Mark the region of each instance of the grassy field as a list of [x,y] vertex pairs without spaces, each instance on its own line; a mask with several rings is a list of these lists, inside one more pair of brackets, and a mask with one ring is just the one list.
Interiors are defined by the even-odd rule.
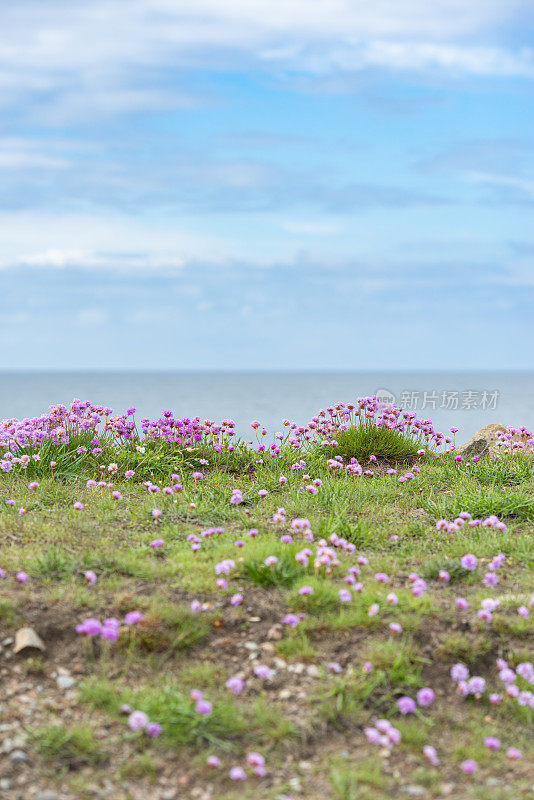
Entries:
[[[282,440],[276,458],[243,443],[218,452],[209,441],[186,447],[136,439],[118,448],[101,437],[96,457],[83,444],[91,432],[65,443],[46,441],[26,451],[40,458],[4,471],[0,485],[0,683],[0,797],[133,798],[376,800],[407,797],[494,800],[534,797],[534,625],[534,476],[530,456],[520,452],[476,461],[458,461],[408,433],[351,425],[336,436],[337,445],[313,443],[299,450]],[[14,633],[24,625],[36,630],[46,647],[13,653]]]

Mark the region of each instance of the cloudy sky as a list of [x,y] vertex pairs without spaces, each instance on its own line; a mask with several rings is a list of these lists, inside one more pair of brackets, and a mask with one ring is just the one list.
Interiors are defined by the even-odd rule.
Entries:
[[144,0],[100,0],[74,4],[69,0],[23,0],[3,6],[0,40],[0,320],[1,368],[534,368],[534,105],[534,7],[529,0]]

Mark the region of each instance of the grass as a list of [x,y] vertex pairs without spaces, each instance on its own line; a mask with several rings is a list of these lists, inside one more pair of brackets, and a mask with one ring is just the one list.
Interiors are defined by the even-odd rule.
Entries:
[[[209,445],[171,448],[155,440],[140,453],[133,443],[118,450],[111,437],[103,436],[99,462],[75,451],[93,438],[80,433],[58,451],[47,444],[25,474],[4,473],[0,485],[0,564],[7,574],[0,582],[0,643],[25,623],[42,633],[48,650],[5,660],[5,668],[46,689],[48,724],[30,731],[31,765],[81,797],[86,795],[82,781],[118,785],[159,787],[162,774],[187,774],[184,792],[210,784],[213,800],[302,795],[324,800],[383,800],[401,795],[405,784],[421,785],[434,797],[443,783],[457,783],[466,798],[484,797],[484,780],[501,774],[518,797],[524,795],[532,752],[533,712],[508,699],[499,706],[456,695],[448,672],[457,661],[486,678],[489,691],[500,691],[495,662],[500,656],[513,665],[532,659],[534,610],[526,621],[516,611],[530,602],[534,561],[534,485],[531,462],[522,455],[482,460],[469,467],[448,457],[418,456],[421,440],[363,422],[335,434],[339,445],[295,450],[285,441],[276,460],[238,443],[235,450],[218,453]],[[144,613],[140,623],[122,629],[116,642],[83,639],[74,629],[86,617],[120,619],[132,609]],[[389,718],[403,736],[387,760],[362,732],[379,718]],[[463,510],[481,519],[494,513],[506,523],[507,531],[465,526],[453,534],[435,529],[437,518],[453,519]],[[229,767],[244,763],[250,750],[264,754],[270,772],[263,783],[251,775],[241,784],[227,779]],[[400,715],[395,701],[404,694],[414,697],[423,685],[436,689],[436,703],[407,718]],[[75,665],[81,670],[70,706],[55,688],[54,669]],[[163,726],[157,740],[129,729],[123,703]],[[107,488],[87,489],[87,478],[100,478],[98,464],[117,463],[113,483],[124,499],[114,502]],[[362,589],[343,605],[338,590],[350,588],[343,578],[361,555],[370,561],[359,565]],[[327,462],[334,455],[358,459],[373,478],[332,471]],[[481,585],[488,561],[500,551],[506,555],[495,590]],[[148,495],[143,480],[172,485],[171,473],[179,476],[183,491],[173,496]],[[479,760],[478,786],[463,780],[457,769],[464,756]],[[234,561],[226,590],[216,590],[214,566],[226,558]],[[409,470],[416,459],[422,471],[404,485],[386,472],[390,465]],[[488,732],[501,735],[504,750],[491,758],[481,742]],[[316,541],[310,543],[289,526],[294,518],[308,518]],[[489,624],[475,613],[487,596],[501,601]],[[211,714],[197,714],[189,692],[199,689],[213,706]],[[427,742],[437,748],[442,764],[432,769],[420,753]],[[524,749],[524,761],[508,765],[503,751],[514,744]],[[422,597],[414,596],[409,576],[415,571],[428,585]],[[473,573],[462,568],[459,558],[469,552],[478,556],[479,566]],[[334,565],[315,560],[319,541],[334,554]],[[227,679],[242,675],[244,688],[235,696],[226,686]],[[294,556],[308,545],[313,552],[307,567],[298,563]],[[206,767],[206,754],[216,754],[224,764],[219,771]],[[304,615],[295,629],[281,623],[287,613]],[[273,674],[264,680],[253,672],[256,664],[268,665]],[[243,504],[229,505],[235,487],[243,493]],[[457,611],[455,597],[466,597],[470,609]],[[14,576],[22,568],[30,577],[23,587]],[[318,493],[311,496],[305,487],[320,478]],[[88,568],[98,575],[93,586],[83,576]],[[148,545],[157,537],[165,541],[157,553]],[[191,535],[202,541],[199,552],[191,551]],[[285,522],[272,522],[279,508],[285,509]],[[374,580],[379,571],[390,576],[387,585]],[[214,526],[225,530],[208,537],[201,534]],[[293,543],[282,544],[279,536],[292,532]],[[229,603],[237,592],[244,597],[239,607]],[[438,580],[441,569],[450,573],[450,583]],[[400,635],[389,631],[392,621],[402,625]],[[155,505],[163,512],[157,523],[151,515]],[[8,696],[9,714],[21,713]],[[72,509],[78,499],[85,507],[80,515]],[[389,592],[397,594],[398,606],[387,602]],[[307,463],[301,471],[291,467],[302,458]],[[136,470],[134,480],[124,478],[128,467]],[[195,469],[205,474],[197,483],[191,476]],[[193,599],[207,610],[192,612]],[[380,607],[375,617],[368,614],[372,603]],[[28,487],[33,478],[41,484],[35,492]],[[264,565],[269,555],[278,558],[273,566]],[[312,587],[312,594],[299,594],[304,585]],[[13,509],[1,500],[15,499]]]

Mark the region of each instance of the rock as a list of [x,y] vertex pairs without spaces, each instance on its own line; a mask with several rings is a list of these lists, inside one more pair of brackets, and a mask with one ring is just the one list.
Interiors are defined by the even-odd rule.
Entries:
[[282,637],[282,624],[274,624],[269,630],[267,634],[267,638],[271,640],[280,640]]
[[402,791],[412,797],[427,797],[427,790],[423,786],[417,785],[407,785],[402,787]]
[[59,688],[65,689],[69,689],[75,684],[75,680],[72,676],[66,675],[58,675],[56,682]]
[[55,791],[49,790],[45,790],[35,796],[35,800],[61,800]]
[[10,753],[9,758],[12,764],[16,765],[28,762],[28,757],[25,751],[19,749],[15,749]]
[[281,689],[278,695],[279,699],[284,700],[291,698],[292,694],[291,690],[287,689]]
[[319,678],[320,676],[320,672],[319,668],[315,665],[312,664],[307,667],[306,671],[308,676],[314,678]]
[[250,641],[244,643],[244,647],[248,650],[250,651],[254,651],[259,649],[259,645],[256,642]]
[[[510,451],[498,445],[498,441],[496,435],[498,431],[506,432],[506,426],[494,423],[485,426],[475,433],[471,440],[465,444],[459,446],[454,450],[454,454],[461,455],[465,458],[471,458],[474,456],[481,456],[485,455],[498,456]],[[512,437],[511,442],[521,442],[526,445],[527,438],[517,434]],[[530,453],[528,447],[525,452]]]
[[34,629],[28,627],[24,627],[17,630],[15,636],[15,644],[13,650],[14,654],[26,649],[37,649],[43,652],[45,651],[45,647],[44,643]]
[[11,781],[10,780],[6,778],[2,778],[1,780],[0,778],[0,790],[4,790],[6,791],[10,789],[12,785]]

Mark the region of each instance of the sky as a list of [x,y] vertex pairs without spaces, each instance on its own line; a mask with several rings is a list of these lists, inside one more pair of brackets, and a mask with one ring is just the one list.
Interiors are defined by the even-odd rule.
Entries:
[[0,369],[534,369],[534,69],[534,7],[530,0],[239,0],[103,0],[74,4],[68,0],[22,0],[3,6],[0,49]]

